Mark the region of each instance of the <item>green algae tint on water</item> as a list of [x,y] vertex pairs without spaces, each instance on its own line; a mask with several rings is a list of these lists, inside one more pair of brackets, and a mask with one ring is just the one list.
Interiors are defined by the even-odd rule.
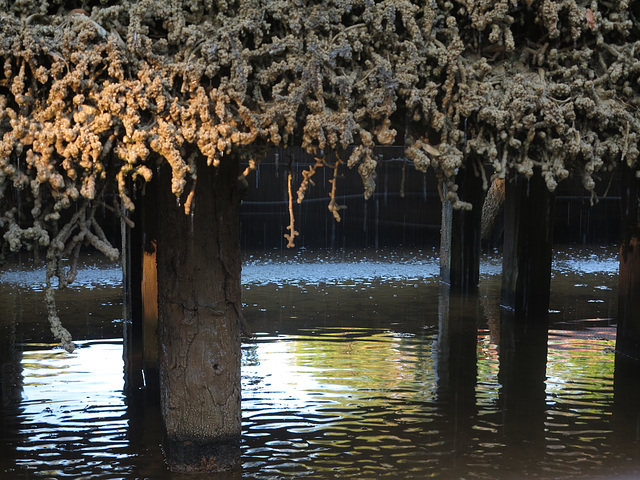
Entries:
[[[242,347],[243,416],[242,471],[206,477],[220,479],[409,479],[632,479],[640,475],[640,447],[614,407],[616,260],[612,250],[563,250],[555,256],[545,378],[526,387],[531,394],[514,406],[506,396],[510,382],[500,352],[499,259],[487,256],[483,261],[480,294],[464,308],[439,285],[437,259],[432,251],[365,253],[335,258],[300,253],[291,259],[263,254],[247,257],[244,270],[245,314],[255,333]],[[42,341],[48,335],[35,319],[40,308],[28,285],[13,282],[3,273],[0,297],[4,308],[3,333],[13,332],[13,354],[3,353],[3,371],[14,371],[14,388],[3,388],[0,440],[0,479],[142,478],[165,479],[192,478],[169,473],[163,466],[159,406],[143,400],[146,392],[125,396],[123,341],[116,335],[122,325],[119,282],[83,282],[74,293],[84,299],[84,308],[61,305],[73,318],[69,329],[92,334],[99,325],[107,338],[81,338],[73,355]],[[118,277],[112,266],[98,265],[84,271],[98,280]],[[474,328],[456,330],[450,320],[455,316]]]

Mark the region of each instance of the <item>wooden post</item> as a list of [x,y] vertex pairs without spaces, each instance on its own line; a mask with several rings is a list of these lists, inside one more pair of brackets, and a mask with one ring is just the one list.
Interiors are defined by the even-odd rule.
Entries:
[[541,176],[537,170],[533,176],[528,179],[521,175],[517,175],[507,181],[506,188],[504,214],[504,238],[502,284],[502,305],[514,312],[516,321],[530,321],[546,323],[549,305],[552,253],[552,238],[554,203],[555,197],[547,188]]
[[161,409],[165,432],[164,451],[166,460],[171,470],[189,473],[212,472],[237,468],[240,464],[241,410],[240,404],[241,382],[241,287],[240,280],[241,260],[239,244],[239,159],[235,156],[225,156],[219,167],[208,167],[203,157],[196,158],[197,176],[194,196],[187,215],[184,203],[191,187],[191,180],[179,203],[170,188],[171,173],[167,165],[163,166],[159,188],[159,224],[157,249],[158,305],[160,352],[159,366]]
[[143,369],[145,377],[145,385],[155,390],[158,385],[158,337],[157,333],[158,327],[158,291],[156,257],[156,242],[154,241],[148,245],[143,254],[142,265],[142,282],[141,286],[142,296],[142,324]]
[[22,398],[23,383],[22,367],[21,363],[22,357],[22,349],[17,343],[16,322],[6,319],[7,323],[0,324],[0,413],[6,408],[9,409],[17,408]]
[[640,180],[636,177],[635,169],[630,168],[623,162],[620,173],[622,205],[622,236],[620,250],[618,319],[614,382],[614,401],[617,432],[635,442],[640,441],[640,215]]
[[622,207],[622,239],[620,249],[618,321],[616,351],[622,355],[631,358],[636,361],[640,361],[640,230],[639,207],[640,181],[635,175],[635,171],[624,164],[621,173]]
[[548,330],[547,324],[550,292],[554,195],[549,192],[541,175],[537,172],[529,179],[519,175],[507,180],[505,188],[503,264],[501,295],[502,306],[500,328],[500,402],[504,411],[503,430],[507,444],[521,447],[522,460],[536,462],[545,454],[544,449],[532,450],[531,445],[544,445],[545,389]]
[[440,250],[440,264],[441,280],[450,286],[452,291],[463,292],[469,292],[477,290],[479,283],[480,240],[482,207],[484,196],[482,185],[482,180],[471,168],[461,169],[457,177],[458,187],[458,194],[461,199],[472,204],[472,210],[464,210],[454,209],[450,200],[444,200],[442,207],[441,241]]
[[125,315],[129,321],[125,325],[125,390],[130,394],[136,394],[138,390],[144,387],[149,394],[147,400],[152,400],[152,396],[157,395],[158,381],[157,290],[157,279],[155,259],[155,252],[157,233],[157,215],[156,211],[158,179],[154,178],[151,182],[146,184],[142,192],[138,192],[133,219],[135,227],[123,235],[123,245],[125,245],[126,258],[123,265],[125,290]]

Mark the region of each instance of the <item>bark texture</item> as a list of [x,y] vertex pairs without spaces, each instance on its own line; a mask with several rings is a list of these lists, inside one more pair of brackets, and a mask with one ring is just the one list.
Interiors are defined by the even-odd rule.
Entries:
[[631,358],[636,362],[640,362],[640,205],[640,181],[636,178],[634,170],[623,165],[621,169],[622,204],[622,225],[621,234],[622,240],[620,250],[618,326],[617,331],[617,351],[627,357]]
[[533,321],[546,323],[549,305],[552,253],[552,239],[555,196],[547,188],[541,175],[537,172],[530,178],[519,175],[506,183],[506,191],[504,217],[505,227],[502,284],[502,305],[515,312],[515,317],[526,322]]
[[618,318],[614,383],[614,427],[618,437],[627,439],[631,443],[640,441],[640,204],[640,181],[636,176],[634,170],[623,164],[621,168],[622,212],[622,239],[620,250]]
[[[185,472],[208,472],[230,469],[239,465],[241,424],[240,328],[241,286],[240,280],[241,266],[239,243],[239,213],[240,193],[237,187],[238,163],[237,158],[226,156],[217,168],[207,166],[203,158],[198,161],[193,197],[179,202],[166,184],[160,190],[159,230],[157,252],[159,339],[159,361],[161,405],[166,435],[164,447],[166,460],[171,470]],[[170,182],[171,172],[166,168],[161,172],[163,184]]]
[[471,210],[454,208],[450,199],[443,201],[440,254],[440,268],[442,281],[450,286],[453,292],[468,292],[476,291],[479,285],[480,244],[480,228],[482,211],[480,207],[483,203],[484,195],[481,178],[470,168],[460,170],[458,181],[459,185],[457,193],[464,200],[474,205]]

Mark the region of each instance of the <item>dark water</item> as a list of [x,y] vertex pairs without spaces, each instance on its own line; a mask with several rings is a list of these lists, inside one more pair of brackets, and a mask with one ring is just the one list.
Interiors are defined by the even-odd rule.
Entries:
[[[306,252],[247,255],[243,272],[245,313],[256,335],[243,345],[243,472],[205,477],[221,479],[439,478],[444,479],[577,479],[640,478],[640,446],[635,425],[627,421],[630,412],[617,408],[614,391],[617,260],[613,248],[566,248],[555,255],[548,343],[526,345],[524,357],[507,349],[513,332],[500,330],[500,260],[494,255],[483,260],[480,295],[466,300],[449,295],[439,283],[437,257],[433,251],[357,252],[329,256]],[[157,407],[142,405],[124,396],[121,291],[118,269],[90,257],[78,284],[60,300],[63,321],[73,330],[80,347],[72,355],[51,346],[38,291],[42,279],[17,267],[0,273],[0,293],[3,375],[23,385],[15,389],[3,385],[3,409],[0,413],[0,479],[63,478],[182,478],[163,469]]]

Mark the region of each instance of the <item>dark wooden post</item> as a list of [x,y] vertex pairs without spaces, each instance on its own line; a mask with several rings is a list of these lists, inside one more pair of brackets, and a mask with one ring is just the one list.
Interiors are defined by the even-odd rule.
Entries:
[[[23,349],[20,345],[23,341],[22,335],[17,331],[21,320],[22,310],[21,305],[13,305],[14,316],[10,315],[3,309],[3,316],[0,320],[0,439],[20,439],[19,433],[21,425],[19,415],[23,409],[21,405],[23,390],[23,367],[21,363],[23,356]],[[11,472],[15,470],[17,456],[16,451],[21,442],[17,441],[3,442],[3,450],[0,456],[0,472]],[[15,301],[16,297],[20,298],[20,293],[9,296]]]
[[546,322],[549,305],[552,255],[552,237],[554,204],[555,197],[547,188],[542,176],[536,171],[533,177],[528,179],[521,175],[517,175],[507,181],[506,186],[504,214],[504,238],[502,284],[502,305],[514,311],[516,321]]
[[3,319],[8,322],[0,324],[0,413],[4,408],[17,407],[22,398],[23,382],[21,359],[22,361],[22,350],[17,343],[16,322],[8,319]]
[[132,217],[135,227],[126,231],[123,240],[125,255],[124,265],[125,315],[129,321],[125,325],[125,389],[128,394],[135,394],[142,388],[152,396],[157,395],[158,379],[157,294],[157,279],[155,257],[155,250],[157,235],[157,189],[158,179],[154,178],[136,194],[136,208]]
[[472,204],[472,210],[466,210],[454,209],[450,200],[444,200],[442,207],[441,241],[440,250],[440,261],[441,281],[449,285],[453,291],[468,292],[477,290],[479,283],[480,242],[482,206],[484,195],[481,178],[476,174],[472,168],[461,169],[457,177],[458,187],[458,194],[461,199]]
[[190,181],[180,203],[170,190],[171,173],[167,165],[163,166],[159,188],[159,225],[157,250],[158,304],[160,355],[159,368],[161,409],[165,432],[164,451],[166,460],[171,470],[191,473],[220,471],[238,467],[240,461],[241,410],[240,404],[241,384],[241,285],[240,281],[241,261],[239,242],[239,159],[235,156],[225,156],[219,167],[208,167],[204,158],[197,158],[197,182],[189,214],[185,213],[184,203],[190,188]]
[[639,215],[640,181],[636,176],[635,169],[630,168],[623,162],[620,173],[622,206],[622,234],[620,250],[618,318],[614,383],[614,398],[617,432],[636,442],[640,439],[640,219]]
[[625,166],[621,170],[622,208],[622,236],[620,250],[618,320],[616,351],[623,356],[631,358],[636,361],[640,361],[640,233],[639,208],[640,180],[636,178],[634,169]]
[[543,179],[537,170],[532,178],[516,175],[506,181],[504,215],[504,237],[500,334],[500,402],[504,411],[503,430],[508,444],[521,447],[522,460],[536,462],[544,453],[544,448],[533,450],[531,445],[544,445],[545,389],[548,328],[547,324],[550,292],[554,195],[549,192]]

